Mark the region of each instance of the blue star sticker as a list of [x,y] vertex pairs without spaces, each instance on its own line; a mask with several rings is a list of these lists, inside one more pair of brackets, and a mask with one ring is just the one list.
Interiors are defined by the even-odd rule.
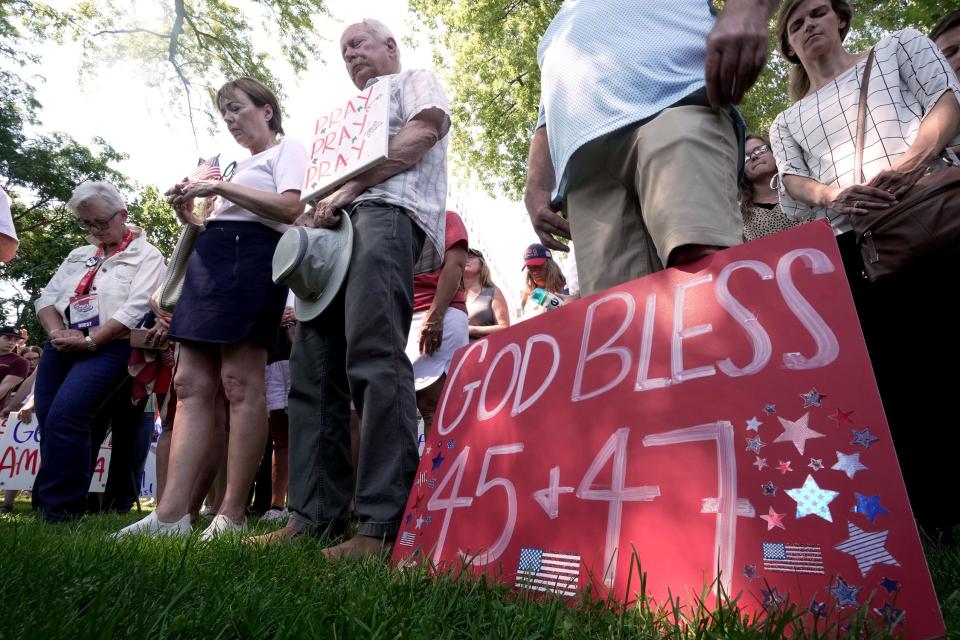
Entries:
[[869,427],[867,427],[860,431],[851,430],[854,435],[853,440],[849,443],[852,445],[860,445],[867,449],[869,448],[872,443],[879,440],[879,439],[871,433]]
[[830,592],[838,601],[838,606],[850,606],[857,607],[858,603],[856,599],[857,594],[862,588],[849,585],[839,576],[836,585],[830,588]]
[[853,512],[863,514],[871,523],[875,522],[877,516],[890,513],[887,509],[880,504],[880,498],[878,494],[868,497],[864,496],[859,493],[855,492],[856,505],[852,509]]
[[408,524],[412,522],[413,517],[412,513],[408,513],[406,516],[405,521],[406,524]]
[[785,601],[785,597],[780,594],[775,586],[770,589],[762,589],[761,592],[763,596],[763,601],[762,606],[765,608],[771,607],[778,608],[783,605]]
[[890,627],[902,622],[904,617],[904,609],[896,608],[888,602],[885,602],[883,608],[874,608],[873,612],[880,616],[883,622]]
[[769,480],[766,484],[761,485],[764,496],[775,496],[777,491],[777,486],[770,482]]
[[827,607],[826,602],[820,601],[812,600],[810,606],[807,610],[816,618],[825,617],[827,613]]
[[772,415],[777,412],[776,411],[776,406],[773,404],[765,404],[763,408],[764,413],[768,415]]
[[751,451],[755,454],[758,454],[761,448],[765,447],[765,443],[757,436],[752,438],[746,438],[746,450]]
[[432,470],[439,470],[444,459],[440,451],[438,451],[436,456],[432,460]]
[[880,586],[885,589],[888,593],[892,593],[900,589],[900,584],[898,581],[885,577],[880,581]]
[[760,422],[755,416],[746,421],[746,426],[747,430],[752,430],[750,431],[758,432],[759,428],[762,424],[761,420]]
[[826,395],[820,393],[814,388],[808,392],[799,394],[804,403],[803,408],[814,407],[821,407],[822,399],[826,397]]
[[743,573],[744,577],[751,581],[756,578],[758,574],[756,566],[757,565],[749,564],[744,565],[742,573]]

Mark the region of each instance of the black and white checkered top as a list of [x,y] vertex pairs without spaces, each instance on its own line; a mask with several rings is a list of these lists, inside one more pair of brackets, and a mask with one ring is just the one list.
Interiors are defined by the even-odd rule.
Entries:
[[[823,184],[845,188],[861,181],[854,176],[855,139],[860,88],[866,62],[865,58],[818,91],[805,97],[778,115],[770,129],[771,144],[780,175],[780,199],[785,214],[792,219],[829,218],[837,234],[852,229],[846,216],[824,208],[812,208],[791,198],[783,185],[784,174],[811,178]],[[875,46],[875,59],[870,78],[865,129],[863,172],[865,181],[888,168],[904,154],[915,140],[923,119],[945,92],[952,90],[960,102],[960,82],[936,45],[918,30],[906,29],[884,37]],[[960,135],[951,144],[960,143]]]

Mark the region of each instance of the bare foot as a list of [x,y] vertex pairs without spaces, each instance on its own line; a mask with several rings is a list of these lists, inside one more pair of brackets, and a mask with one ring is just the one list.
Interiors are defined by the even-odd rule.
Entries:
[[323,549],[321,553],[328,559],[332,560],[349,557],[358,558],[366,556],[389,556],[392,550],[392,543],[378,538],[358,534],[346,541],[334,546]]
[[254,545],[262,545],[276,543],[289,542],[303,536],[301,532],[291,527],[285,526],[275,531],[262,535],[244,538],[244,542]]

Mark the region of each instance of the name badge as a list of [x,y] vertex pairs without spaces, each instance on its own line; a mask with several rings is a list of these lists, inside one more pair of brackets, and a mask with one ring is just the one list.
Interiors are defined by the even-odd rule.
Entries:
[[85,295],[78,295],[71,297],[69,301],[70,318],[69,329],[84,329],[99,326],[99,303],[97,294],[87,294]]

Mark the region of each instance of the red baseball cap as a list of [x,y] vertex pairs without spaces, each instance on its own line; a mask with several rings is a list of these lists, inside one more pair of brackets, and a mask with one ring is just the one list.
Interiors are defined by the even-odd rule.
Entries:
[[524,268],[532,266],[542,266],[548,259],[552,259],[552,252],[542,244],[536,243],[528,246],[524,253]]

